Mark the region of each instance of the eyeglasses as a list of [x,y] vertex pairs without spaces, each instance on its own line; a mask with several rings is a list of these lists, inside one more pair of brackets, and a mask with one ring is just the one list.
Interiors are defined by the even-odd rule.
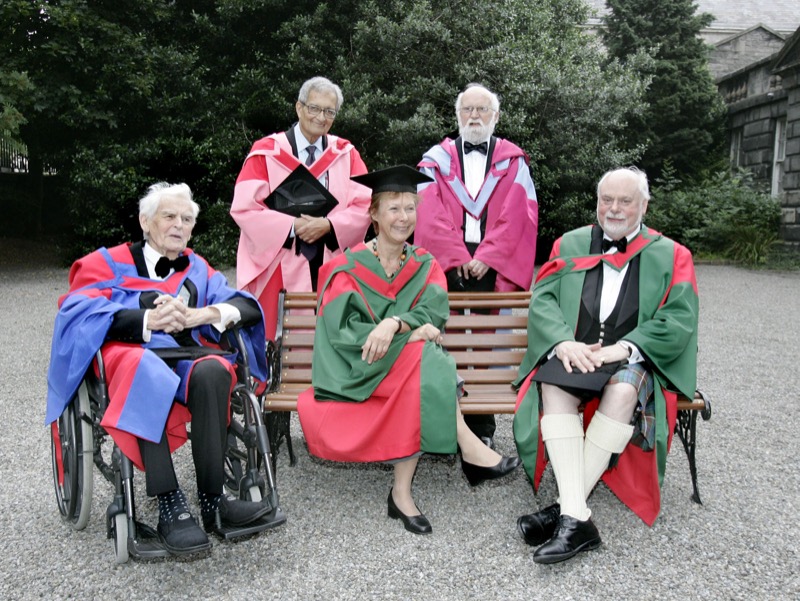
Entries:
[[308,113],[312,118],[318,115],[322,112],[326,119],[334,120],[337,115],[337,111],[333,109],[329,108],[324,109],[316,105],[311,104],[307,104],[301,101],[300,102],[305,108]]
[[491,111],[495,111],[491,107],[485,106],[479,106],[475,107],[471,106],[463,107],[459,109],[462,114],[467,115],[471,115],[473,111],[477,111],[481,115],[485,115]]

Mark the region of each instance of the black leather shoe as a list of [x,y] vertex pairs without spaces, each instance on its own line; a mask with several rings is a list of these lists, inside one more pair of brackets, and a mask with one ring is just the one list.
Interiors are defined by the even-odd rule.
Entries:
[[462,455],[462,470],[468,481],[471,486],[476,486],[486,480],[490,480],[500,478],[508,474],[515,469],[521,464],[521,460],[517,457],[502,457],[499,463],[494,466],[488,467],[483,467],[465,462]]
[[266,515],[271,510],[270,506],[262,501],[246,501],[223,495],[215,512],[202,514],[203,524],[207,532],[227,527],[238,527],[248,525]]
[[185,555],[211,549],[211,543],[206,534],[199,526],[190,513],[185,512],[170,521],[159,521],[157,531],[159,538],[164,547],[173,555]]
[[533,546],[537,546],[542,544],[549,540],[553,535],[559,523],[560,511],[560,504],[554,504],[546,508],[531,514],[521,516],[517,521],[517,529],[527,544]]
[[388,516],[393,519],[400,519],[403,523],[406,530],[416,534],[429,534],[433,531],[429,520],[422,514],[414,516],[407,516],[397,507],[393,499],[392,491],[391,489],[388,498]]
[[602,542],[598,531],[591,519],[580,521],[568,515],[561,515],[558,528],[552,538],[534,552],[533,557],[534,562],[544,564],[557,563],[571,558],[581,552],[597,548]]
[[488,447],[491,449],[494,449],[494,441],[492,436],[479,436],[480,440]]

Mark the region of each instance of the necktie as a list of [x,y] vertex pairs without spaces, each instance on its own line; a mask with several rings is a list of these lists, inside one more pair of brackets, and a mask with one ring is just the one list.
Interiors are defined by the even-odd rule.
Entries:
[[156,264],[155,270],[157,277],[165,278],[172,268],[177,272],[185,271],[189,264],[189,259],[186,255],[177,257],[175,260],[171,260],[164,256],[161,257]]
[[483,142],[478,144],[473,144],[467,141],[464,141],[464,151],[467,155],[474,150],[476,150],[482,154],[486,155],[488,151],[488,146],[487,142]]
[[310,145],[306,149],[307,153],[307,157],[305,161],[305,166],[311,166],[315,160],[315,156],[316,146]]
[[627,238],[623,238],[618,240],[610,240],[604,238],[602,242],[602,248],[603,252],[609,251],[612,247],[616,247],[619,252],[626,252],[628,242]]

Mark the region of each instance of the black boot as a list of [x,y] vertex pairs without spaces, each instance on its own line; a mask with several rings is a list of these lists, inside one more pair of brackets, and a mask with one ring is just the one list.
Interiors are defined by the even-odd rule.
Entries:
[[216,495],[200,492],[199,496],[201,501],[203,526],[209,533],[225,528],[246,526],[258,520],[270,512],[270,505],[263,501],[250,501],[242,500],[220,494]]

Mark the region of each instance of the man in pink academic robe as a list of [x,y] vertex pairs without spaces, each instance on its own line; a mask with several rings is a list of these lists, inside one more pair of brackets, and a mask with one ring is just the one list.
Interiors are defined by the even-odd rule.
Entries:
[[[300,90],[296,108],[299,121],[287,131],[273,134],[257,141],[246,158],[236,183],[231,215],[241,229],[237,258],[237,286],[255,295],[264,310],[266,337],[273,340],[277,323],[277,299],[280,290],[301,291],[315,291],[318,271],[322,264],[345,249],[363,241],[369,222],[368,209],[371,196],[367,188],[350,180],[351,176],[366,173],[367,169],[358,152],[349,141],[329,134],[329,130],[342,103],[341,88],[324,78],[316,77],[304,83]],[[339,203],[324,215],[302,215],[297,217],[269,208],[265,201],[297,167],[308,170]]]

